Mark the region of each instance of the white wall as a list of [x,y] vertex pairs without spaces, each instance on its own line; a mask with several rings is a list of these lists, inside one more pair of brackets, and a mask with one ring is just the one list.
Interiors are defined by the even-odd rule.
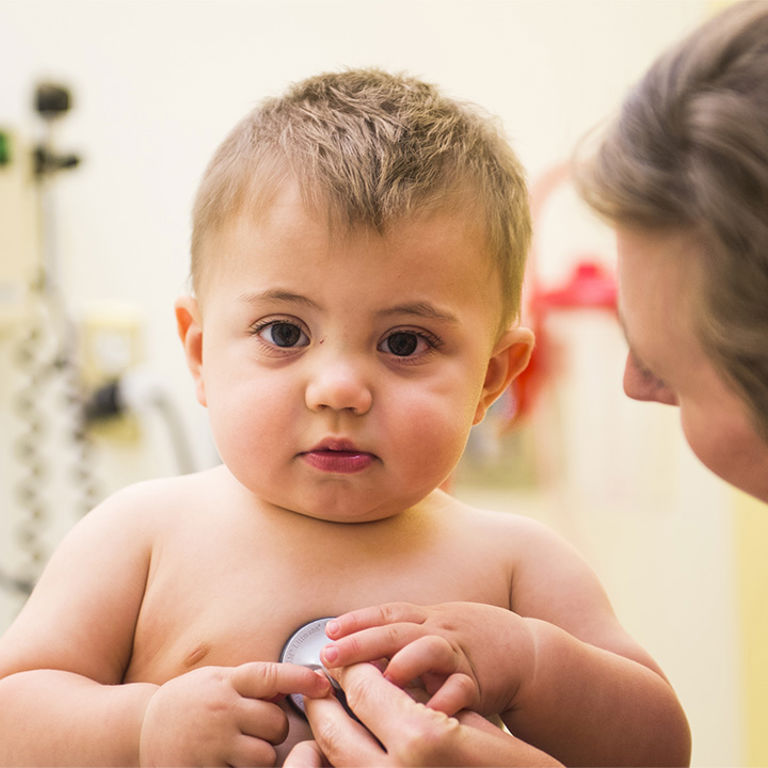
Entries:
[[[582,133],[615,107],[625,90],[660,49],[702,18],[709,8],[705,0],[343,0],[320,2],[289,0],[0,0],[0,125],[30,140],[39,129],[29,105],[34,82],[43,76],[61,80],[72,88],[76,104],[56,131],[60,148],[82,153],[82,168],[61,175],[55,185],[57,263],[69,313],[77,321],[103,300],[126,303],[143,317],[145,365],[168,384],[182,410],[200,464],[214,461],[202,410],[196,405],[175,334],[171,301],[185,287],[190,201],[210,152],[234,122],[261,97],[278,93],[292,80],[340,66],[371,65],[409,72],[439,84],[452,95],[479,103],[501,118],[532,179],[566,156]],[[543,517],[562,530],[592,561],[605,582],[623,621],[654,653],[678,689],[693,723],[697,765],[731,765],[739,763],[738,699],[727,512],[721,486],[694,463],[680,437],[672,414],[624,402],[619,387],[623,343],[615,327],[587,319],[584,335],[564,339],[574,361],[567,380],[549,394],[536,428],[546,433],[544,445],[567,455],[545,487],[531,494],[466,489],[466,494]],[[11,356],[16,329],[0,329],[0,556],[14,563],[14,485],[17,479],[11,443],[16,425],[9,403],[23,379]],[[105,491],[144,477],[175,471],[166,436],[151,419],[142,423],[144,439],[136,443],[99,442],[94,466]],[[610,242],[565,203],[542,237],[539,268],[544,278],[556,283],[580,249],[595,250],[610,260]],[[53,503],[59,521],[50,536],[54,541],[73,516]],[[61,447],[48,449],[51,468],[66,461],[66,438]],[[19,604],[5,594],[2,605],[8,617]]]

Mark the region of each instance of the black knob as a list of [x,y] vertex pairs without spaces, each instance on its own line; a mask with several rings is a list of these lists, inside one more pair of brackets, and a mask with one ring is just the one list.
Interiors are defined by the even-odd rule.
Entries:
[[59,116],[70,109],[71,103],[71,99],[69,90],[62,86],[52,83],[39,83],[35,92],[35,108],[44,118],[49,119]]

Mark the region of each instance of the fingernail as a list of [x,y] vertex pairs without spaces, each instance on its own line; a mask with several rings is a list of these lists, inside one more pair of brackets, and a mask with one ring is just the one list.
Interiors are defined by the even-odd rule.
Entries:
[[330,636],[335,635],[339,632],[339,626],[338,622],[332,620],[327,623],[325,629],[326,635]]
[[324,647],[321,652],[323,660],[326,664],[331,666],[335,663],[338,658],[339,654],[337,647],[332,644]]

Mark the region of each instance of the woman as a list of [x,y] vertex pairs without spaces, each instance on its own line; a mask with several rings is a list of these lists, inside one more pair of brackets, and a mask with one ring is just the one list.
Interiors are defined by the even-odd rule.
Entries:
[[[718,476],[768,504],[768,2],[747,2],[730,7],[660,57],[626,99],[618,119],[608,129],[591,159],[576,166],[576,183],[584,199],[615,228],[617,237],[620,315],[629,346],[623,386],[628,397],[679,406],[684,435],[698,458]],[[335,765],[362,764],[523,765],[552,764],[553,759],[468,712],[452,718],[426,708],[389,683],[372,665],[358,664],[338,671],[351,708],[377,735],[380,745],[333,700],[316,700],[308,708],[317,742],[298,746],[291,758],[294,764],[320,764],[324,757]]]

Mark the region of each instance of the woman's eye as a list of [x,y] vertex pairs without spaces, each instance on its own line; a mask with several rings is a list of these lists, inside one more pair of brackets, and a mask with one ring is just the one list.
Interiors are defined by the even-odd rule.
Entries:
[[300,326],[290,322],[282,321],[273,321],[257,329],[257,334],[265,341],[275,346],[282,348],[290,348],[307,346],[310,341]]
[[424,334],[413,331],[395,331],[387,336],[379,345],[379,350],[398,357],[406,358],[420,355],[437,346],[437,341],[429,337]]

